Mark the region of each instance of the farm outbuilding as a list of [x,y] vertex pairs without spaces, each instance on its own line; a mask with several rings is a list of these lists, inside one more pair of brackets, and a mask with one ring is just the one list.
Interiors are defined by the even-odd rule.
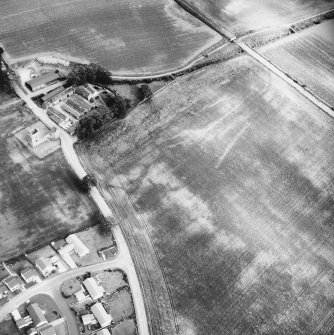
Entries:
[[54,72],[51,72],[32,79],[26,82],[25,85],[33,92],[34,92],[43,88],[55,82],[59,79],[59,74]]

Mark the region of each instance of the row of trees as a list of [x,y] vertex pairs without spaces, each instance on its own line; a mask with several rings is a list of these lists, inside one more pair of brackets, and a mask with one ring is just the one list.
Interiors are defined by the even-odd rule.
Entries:
[[[95,222],[99,225],[100,230],[102,234],[108,236],[112,236],[113,229],[116,225],[116,221],[111,217],[106,217],[104,216],[100,213],[95,213],[94,218]],[[97,186],[97,182],[96,177],[90,174],[89,173],[80,180],[80,184],[83,191],[88,192],[92,189],[92,188]]]

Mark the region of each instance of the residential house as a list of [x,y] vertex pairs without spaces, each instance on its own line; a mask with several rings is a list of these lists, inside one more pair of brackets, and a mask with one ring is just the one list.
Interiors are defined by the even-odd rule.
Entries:
[[78,238],[76,234],[71,234],[66,238],[66,242],[73,245],[74,246],[74,250],[79,257],[82,257],[88,254],[89,252],[89,250],[87,246]]
[[84,326],[93,325],[97,323],[97,321],[93,314],[85,314],[87,315],[82,315],[82,321],[84,325]]
[[37,282],[41,281],[40,280],[40,278],[38,272],[37,273],[36,269],[29,268],[25,268],[21,273],[22,278],[24,279],[26,283]]
[[24,289],[25,287],[25,285],[21,278],[16,275],[12,275],[12,276],[6,278],[3,282],[8,288],[11,292],[13,292],[20,289]]
[[20,319],[15,322],[18,329],[21,329],[27,327],[32,324],[33,321],[31,317],[30,316],[26,316],[26,317]]
[[111,315],[107,313],[105,309],[101,303],[95,303],[91,308],[91,310],[95,317],[99,323],[101,327],[105,327],[111,324],[112,319]]
[[96,300],[102,297],[104,293],[104,290],[102,286],[99,286],[94,278],[88,278],[83,281],[83,284],[89,293],[92,299],[92,300]]
[[55,270],[55,269],[50,260],[44,257],[40,257],[36,262],[36,266],[38,269],[42,274],[45,277],[49,276],[51,272]]
[[35,326],[35,327],[39,327],[44,325],[48,323],[40,307],[37,303],[32,303],[34,304],[30,304],[27,308],[27,310],[32,319]]
[[108,329],[106,328],[100,330],[95,334],[98,335],[111,335]]

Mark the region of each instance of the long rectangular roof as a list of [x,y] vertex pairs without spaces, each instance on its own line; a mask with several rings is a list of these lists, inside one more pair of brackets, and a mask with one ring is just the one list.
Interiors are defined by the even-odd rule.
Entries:
[[90,278],[85,279],[83,282],[84,285],[88,291],[93,300],[95,300],[101,298],[103,295],[103,288],[97,284],[96,280],[95,279],[90,277]]
[[111,323],[112,319],[111,315],[107,313],[105,309],[101,303],[96,303],[91,307],[91,311],[92,311],[95,317],[98,321],[100,323],[101,327],[105,327],[107,325]]
[[48,93],[40,99],[44,102],[50,99],[55,96],[59,93],[63,91],[64,91],[64,87],[62,86],[59,87],[52,91]]
[[26,84],[30,85],[32,87],[38,86],[49,82],[55,80],[59,78],[59,74],[54,72],[51,72],[32,79],[26,82]]
[[27,310],[33,321],[36,327],[47,323],[47,321],[41,309],[37,303],[33,303],[27,307]]
[[74,249],[77,254],[81,257],[82,257],[90,252],[88,248],[75,234],[71,234],[66,238],[66,242],[74,245]]

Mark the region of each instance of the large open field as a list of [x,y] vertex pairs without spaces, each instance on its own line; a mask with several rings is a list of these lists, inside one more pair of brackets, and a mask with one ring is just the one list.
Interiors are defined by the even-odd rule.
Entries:
[[12,106],[10,112],[0,109],[0,225],[0,262],[22,253],[29,249],[51,241],[55,237],[89,224],[91,220],[91,213],[94,209],[93,204],[86,195],[79,192],[75,177],[65,161],[60,149],[41,160],[34,155],[15,137],[15,133],[36,121],[32,113],[25,108]]
[[13,57],[21,57],[42,52],[57,52],[85,59],[99,64],[106,67],[112,71],[124,73],[129,72],[156,72],[178,67],[211,45],[220,40],[221,37],[184,11],[171,0],[160,1],[156,0],[76,0],[72,1],[34,0],[29,1],[21,0],[3,0],[1,4],[0,27],[0,43],[4,44],[7,52]]
[[269,27],[273,27],[294,22],[320,13],[334,8],[333,1],[329,0],[279,0],[226,0],[188,0],[188,1],[218,20],[225,28],[229,29],[238,35],[242,35],[248,32],[260,30]]
[[330,20],[317,25],[303,31],[292,35],[272,44],[269,44],[265,47],[259,50],[262,53],[275,64],[279,66],[285,72],[300,83],[331,106],[334,107],[334,20]]
[[[80,148],[84,163],[103,180],[114,208],[128,218],[132,215],[125,197],[117,207],[112,200],[123,192],[117,188],[120,180],[137,211],[138,223],[120,221],[130,243],[146,299],[152,299],[146,293],[151,287],[164,292],[163,281],[157,281],[156,270],[145,267],[140,255],[149,235],[153,243],[166,279],[180,334],[193,335],[269,334],[274,335],[330,335],[334,330],[333,291],[334,249],[333,245],[334,193],[333,173],[334,121],[284,82],[245,55],[181,78],[153,98],[149,105],[142,105],[125,119]],[[156,256],[147,253],[141,257],[148,263]],[[155,309],[147,308],[148,314],[157,313]]]

